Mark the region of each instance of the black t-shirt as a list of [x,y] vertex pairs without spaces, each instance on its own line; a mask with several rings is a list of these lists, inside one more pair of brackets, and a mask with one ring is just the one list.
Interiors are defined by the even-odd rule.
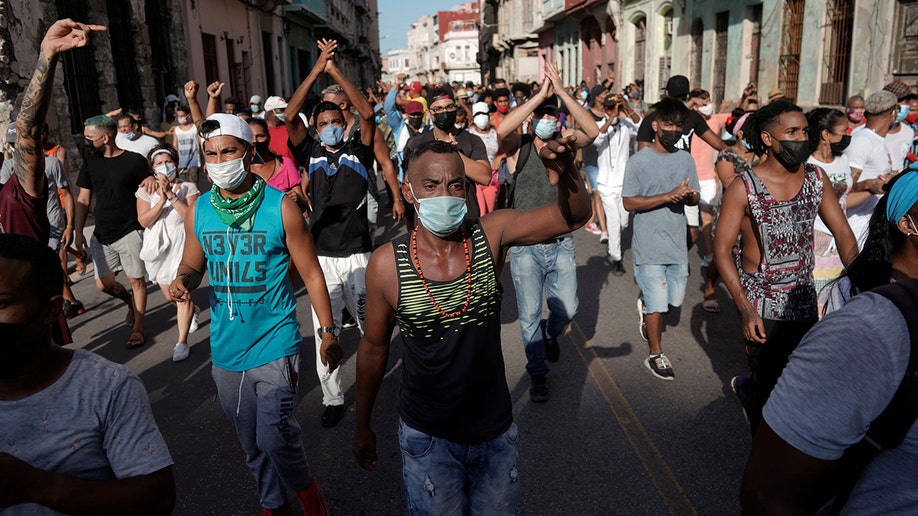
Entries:
[[143,229],[137,220],[135,192],[142,181],[151,175],[146,159],[137,153],[125,151],[119,155],[111,158],[96,156],[87,158],[77,181],[77,186],[92,190],[95,196],[95,229],[94,234],[101,244],[111,244],[130,232]]
[[[690,152],[693,133],[700,137],[710,130],[710,129],[703,117],[696,112],[690,110],[687,123],[683,125],[683,135],[680,141],[676,144],[676,148]],[[653,142],[655,138],[655,134],[650,123],[656,119],[656,113],[654,112],[645,117],[638,130],[637,137],[637,142]]]
[[[481,139],[471,134],[463,128],[455,136],[458,145],[458,149],[461,154],[473,160],[488,162],[487,150]],[[414,150],[423,143],[434,140],[434,130],[429,130],[412,136],[405,145],[403,168],[407,173],[407,165]],[[467,218],[478,218],[480,214],[477,198],[476,184],[466,177],[465,183],[466,195],[466,204],[468,209]]]
[[373,148],[361,144],[359,131],[338,150],[333,153],[317,140],[308,136],[295,148],[288,142],[297,162],[306,166],[309,181],[307,193],[311,201],[310,228],[317,254],[322,256],[341,257],[372,251],[372,243],[367,216],[366,196],[374,160]]

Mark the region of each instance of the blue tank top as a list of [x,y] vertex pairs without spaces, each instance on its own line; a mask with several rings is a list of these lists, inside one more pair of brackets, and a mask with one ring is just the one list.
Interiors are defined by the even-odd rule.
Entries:
[[211,326],[211,348],[213,364],[225,370],[238,372],[259,367],[279,358],[297,354],[301,340],[296,314],[296,300],[288,273],[290,256],[286,246],[281,207],[284,194],[274,188],[266,188],[263,201],[256,214],[250,231],[241,230],[238,226],[228,226],[220,220],[210,201],[211,192],[204,193],[195,204],[194,232],[201,244],[207,260],[210,288]]

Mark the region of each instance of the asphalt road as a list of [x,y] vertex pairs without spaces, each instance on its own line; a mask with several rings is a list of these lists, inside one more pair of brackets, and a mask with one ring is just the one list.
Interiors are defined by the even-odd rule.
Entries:
[[[739,404],[729,388],[729,378],[746,370],[736,312],[724,287],[717,289],[723,312],[711,315],[702,310],[700,261],[696,248],[691,254],[691,274],[683,307],[667,315],[662,346],[674,365],[675,381],[658,381],[642,365],[648,349],[639,336],[635,303],[639,291],[633,279],[629,250],[625,254],[626,276],[611,276],[604,247],[592,233],[576,231],[580,311],[561,340],[562,356],[549,375],[550,401],[531,403],[509,266],[503,271],[502,339],[515,420],[520,427],[520,515],[737,514],[740,479],[750,444],[749,431]],[[201,329],[190,336],[191,356],[181,364],[170,361],[176,334],[174,308],[166,303],[159,289],[151,284],[146,322],[148,344],[138,350],[126,350],[129,328],[123,324],[124,305],[96,290],[90,268],[85,276],[73,274],[75,294],[89,310],[71,321],[76,345],[130,367],[145,382],[157,422],[173,455],[178,497],[175,515],[258,515],[259,505],[254,483],[231,427],[218,404],[210,370],[208,312],[201,314]],[[360,339],[357,329],[344,330],[341,340],[345,350],[342,378],[349,410],[341,423],[331,430],[320,427],[321,393],[313,367],[314,347],[307,295],[300,290],[298,314],[304,337],[299,402],[295,413],[301,423],[306,451],[313,471],[334,513],[349,515],[390,515],[407,513],[402,487],[400,455],[396,436],[400,346],[394,344],[387,373],[373,416],[378,439],[379,465],[374,473],[359,469],[351,453],[356,348]],[[206,287],[193,293],[199,306],[207,306]],[[377,232],[380,243],[396,233],[391,227]]]

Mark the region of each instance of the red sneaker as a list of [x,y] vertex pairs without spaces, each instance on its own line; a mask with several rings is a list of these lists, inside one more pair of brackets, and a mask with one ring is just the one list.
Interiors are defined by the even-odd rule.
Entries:
[[329,508],[318,487],[316,480],[313,478],[310,484],[305,488],[296,492],[296,495],[303,507],[306,516],[326,516],[330,514]]

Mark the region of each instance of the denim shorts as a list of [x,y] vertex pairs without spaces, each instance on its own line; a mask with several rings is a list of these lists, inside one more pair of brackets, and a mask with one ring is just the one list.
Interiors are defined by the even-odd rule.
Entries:
[[667,313],[669,306],[680,307],[684,298],[688,273],[688,264],[648,265],[642,265],[634,264],[634,271],[635,279],[641,291],[645,308],[645,313]]
[[504,515],[517,515],[520,488],[518,474],[519,458],[516,447],[518,431],[515,422],[501,435],[489,441],[475,445],[463,445],[425,433],[409,426],[400,418],[398,435],[403,461],[403,478],[409,514],[438,516],[471,514]]
[[597,183],[598,175],[599,171],[598,166],[585,166],[584,169],[585,170],[589,185],[592,190],[595,190],[597,187]]

